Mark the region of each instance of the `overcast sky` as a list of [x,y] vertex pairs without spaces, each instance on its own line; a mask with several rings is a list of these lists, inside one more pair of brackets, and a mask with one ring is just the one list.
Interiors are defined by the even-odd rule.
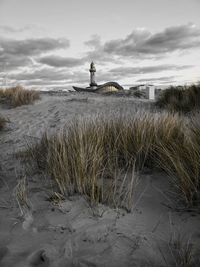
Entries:
[[95,62],[97,71],[96,76],[97,83],[102,83],[108,81],[115,81],[128,88],[133,84],[148,83],[165,86],[172,84],[182,84],[200,81],[200,0],[64,0],[0,0],[0,86],[7,84],[8,85],[20,84],[40,89],[69,88],[73,85],[89,85],[89,64],[92,60]]

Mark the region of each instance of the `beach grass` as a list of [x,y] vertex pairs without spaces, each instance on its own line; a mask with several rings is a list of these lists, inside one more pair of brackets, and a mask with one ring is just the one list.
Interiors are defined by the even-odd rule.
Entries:
[[199,84],[195,84],[188,86],[170,86],[172,87],[166,89],[161,92],[156,103],[157,107],[164,108],[171,112],[178,112],[187,113],[192,111],[196,111],[200,109],[200,82]]
[[31,90],[23,88],[25,87],[20,86],[16,86],[14,87],[7,88],[5,89],[0,89],[0,102],[3,103],[7,104],[13,107],[15,107],[23,105],[33,104],[36,100],[40,99],[40,93],[35,90]]
[[[145,167],[165,171],[171,178],[174,188],[181,200],[188,206],[199,204],[200,164],[200,155],[199,128],[198,118],[193,118],[192,122],[188,124],[185,118],[177,114],[173,114],[164,112],[160,113],[145,111],[138,111],[134,116],[130,114],[118,115],[101,115],[73,121],[53,136],[49,136],[46,132],[40,141],[35,144],[30,144],[25,154],[32,159],[38,168],[54,181],[59,190],[63,194],[72,195],[76,193],[84,195],[92,202],[99,203],[107,203],[110,205],[126,206],[124,203],[133,198],[133,192],[135,188],[137,174]],[[126,175],[131,172],[133,175]],[[185,129],[187,124],[188,130]]]

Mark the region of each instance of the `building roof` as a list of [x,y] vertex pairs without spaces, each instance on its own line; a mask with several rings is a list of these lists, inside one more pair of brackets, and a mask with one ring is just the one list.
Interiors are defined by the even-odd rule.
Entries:
[[112,86],[116,88],[120,91],[124,90],[125,89],[116,82],[108,82],[101,85],[97,85],[96,87],[88,87],[84,88],[78,87],[73,86],[73,87],[75,90],[81,92],[79,91],[92,92],[97,92],[102,90],[100,89],[104,89],[103,88],[108,86]]
[[125,89],[116,82],[108,82],[106,83],[105,83],[96,87],[98,88],[96,89],[97,91],[101,89],[102,88],[109,86],[111,86],[115,87],[119,90],[123,90]]

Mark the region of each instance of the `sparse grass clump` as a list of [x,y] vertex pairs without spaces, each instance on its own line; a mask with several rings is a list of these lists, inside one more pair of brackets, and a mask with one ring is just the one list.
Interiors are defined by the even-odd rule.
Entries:
[[[132,194],[135,184],[136,174],[133,172],[131,176],[117,168],[119,164],[119,159],[115,153],[115,142],[112,135],[116,136],[118,133],[112,133],[109,124],[106,124],[105,118],[100,118],[96,120],[92,120],[76,121],[59,133],[49,138],[46,133],[42,138],[41,141],[33,146],[30,146],[26,154],[32,157],[38,168],[53,178],[61,194],[74,195],[72,194],[78,193],[86,196],[89,201],[93,203],[97,203],[100,202],[109,204],[116,207],[123,205],[128,211],[132,208],[126,203],[132,203],[128,199],[132,198]],[[100,126],[104,123],[103,127]]]
[[160,147],[158,149],[158,153],[160,165],[172,178],[175,185],[178,189],[181,196],[189,206],[199,206],[200,202],[200,136],[200,122],[199,124],[200,115],[197,113],[196,115],[192,115],[188,120],[185,117],[184,137],[181,141],[173,142],[166,144],[160,143]]
[[188,267],[197,266],[194,261],[195,261],[194,249],[192,244],[190,241],[190,239],[184,239],[184,237],[179,234],[179,235],[175,236],[177,235],[172,236],[172,237],[169,243],[169,248],[170,252],[172,255],[176,264],[176,266],[181,267]]
[[29,208],[29,204],[27,203],[29,203],[27,194],[26,177],[24,177],[20,179],[19,180],[14,190],[14,194],[20,210],[22,215],[26,213],[26,212]]
[[[175,114],[163,113],[137,112],[134,117],[129,114],[123,116],[118,114],[114,115],[101,116],[74,121],[60,132],[52,136],[44,135],[41,141],[29,147],[26,154],[30,156],[36,164],[38,168],[52,178],[56,184],[61,194],[66,194],[70,195],[77,193],[84,195],[92,202],[108,203],[115,206],[125,206],[129,203],[135,189],[136,173],[146,166],[152,168],[158,168],[167,172],[173,179],[174,184],[178,190],[181,197],[187,205],[192,205],[197,203],[199,194],[200,184],[200,155],[199,136],[198,134],[199,130],[194,122],[189,126],[189,130],[186,131],[185,123],[182,117]],[[131,177],[127,174],[133,171]]]
[[166,145],[161,145],[159,149],[160,164],[173,180],[175,187],[177,188],[181,198],[186,202],[188,206],[196,206],[200,204],[200,194],[199,196],[200,190],[200,152],[194,147],[194,143],[190,140],[185,140],[182,144],[178,143],[174,143]]
[[190,86],[180,86],[176,87],[172,86],[161,93],[156,103],[158,107],[167,109],[168,110],[174,112],[181,112],[186,113],[191,111],[195,111],[200,109],[200,84],[196,85],[194,84]]
[[163,260],[164,265],[161,266],[163,266],[190,267],[198,267],[200,263],[199,254],[199,253],[198,249],[195,249],[195,247],[190,238],[176,231],[177,232],[172,233],[170,237],[170,240],[160,246],[158,246],[160,254]]
[[15,107],[23,105],[32,104],[37,100],[40,98],[39,92],[38,92],[34,90],[30,90],[26,89],[21,86],[15,86],[17,87],[13,87],[5,89],[0,89],[0,102],[5,103],[13,107]]

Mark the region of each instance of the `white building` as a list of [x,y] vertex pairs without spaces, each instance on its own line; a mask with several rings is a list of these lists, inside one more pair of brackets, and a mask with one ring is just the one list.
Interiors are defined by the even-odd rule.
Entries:
[[148,86],[147,84],[146,89],[146,94],[148,99],[153,100],[155,99],[155,86],[152,85]]
[[149,100],[154,100],[155,98],[155,86],[150,84],[140,84],[142,85],[138,85],[130,88],[130,90],[138,90],[144,92],[145,92],[146,96],[146,98],[151,99]]

